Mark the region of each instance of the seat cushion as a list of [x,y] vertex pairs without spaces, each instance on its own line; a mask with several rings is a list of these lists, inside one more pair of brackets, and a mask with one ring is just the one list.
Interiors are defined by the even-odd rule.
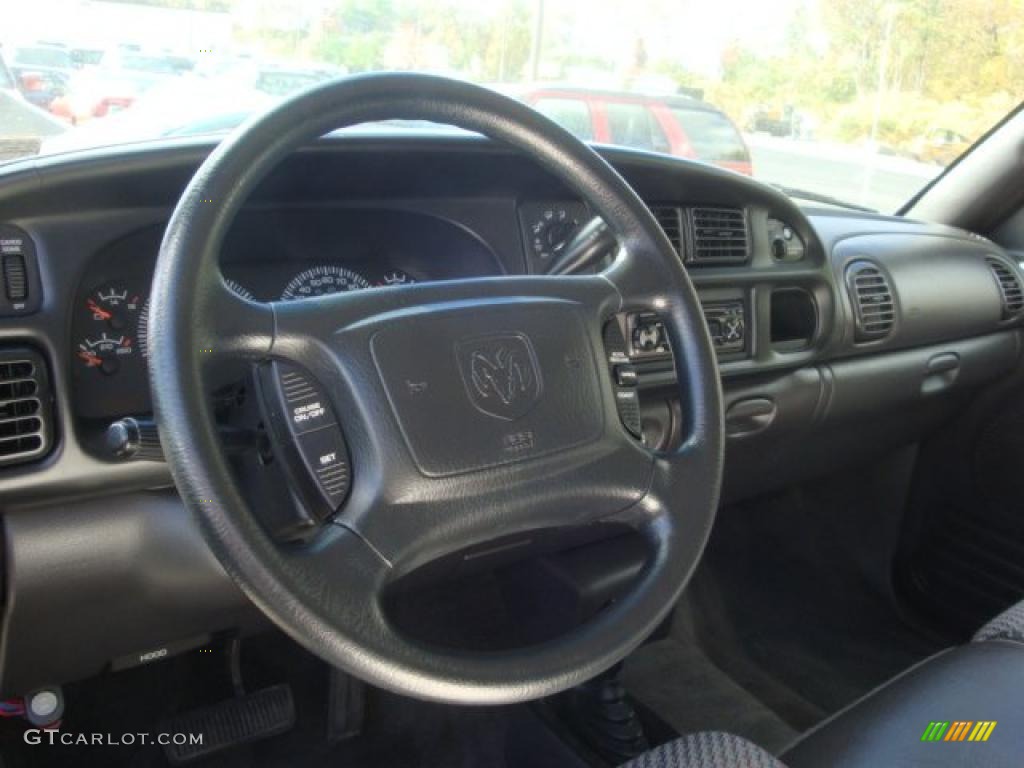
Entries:
[[786,768],[769,753],[756,745],[738,736],[721,732],[700,732],[684,736],[655,748],[627,763],[620,768]]
[[1024,601],[1021,601],[1001,613],[980,628],[973,637],[973,642],[981,642],[998,639],[1009,640],[1024,643]]
[[[1015,768],[1024,764],[1024,644],[995,639],[950,649],[919,663],[808,732],[779,756],[788,768],[873,768],[877,766],[901,766]],[[987,741],[981,742],[968,740],[980,721],[996,722]],[[949,723],[940,741],[923,741],[926,730],[934,722]],[[965,740],[944,739],[963,731]],[[961,721],[972,725],[954,729],[953,724]]]

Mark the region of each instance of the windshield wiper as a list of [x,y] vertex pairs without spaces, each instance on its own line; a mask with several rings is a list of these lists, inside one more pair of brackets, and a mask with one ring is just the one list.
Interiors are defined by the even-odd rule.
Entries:
[[828,195],[793,187],[777,184],[771,184],[778,190],[791,197],[853,210],[874,213],[879,212],[875,209],[861,205],[848,202]]

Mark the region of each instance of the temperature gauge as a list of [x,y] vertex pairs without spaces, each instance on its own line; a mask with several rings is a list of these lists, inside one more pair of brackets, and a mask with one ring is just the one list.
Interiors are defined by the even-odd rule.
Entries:
[[86,368],[96,369],[105,374],[110,375],[117,373],[123,361],[134,353],[134,345],[131,337],[120,335],[110,335],[104,332],[97,338],[86,338],[78,346],[76,353],[77,357]]

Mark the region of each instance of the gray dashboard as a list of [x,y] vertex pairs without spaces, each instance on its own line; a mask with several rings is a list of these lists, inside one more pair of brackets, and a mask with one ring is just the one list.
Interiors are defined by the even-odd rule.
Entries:
[[[161,233],[179,194],[213,145],[191,140],[29,161],[0,168],[0,226],[22,237],[31,298],[21,309],[0,310],[0,350],[33,349],[47,368],[52,439],[47,455],[0,467],[0,495],[7,546],[0,689],[9,694],[40,683],[72,680],[165,643],[235,627],[253,618],[245,601],[203,547],[160,462],[120,462],[104,450],[102,432],[111,419],[150,411],[139,331]],[[960,230],[864,213],[800,206],[768,186],[714,167],[623,150],[600,151],[637,190],[673,240],[699,292],[719,355],[729,432],[724,498],[741,499],[922,439],[985,386],[1019,365],[1024,307],[1019,266],[993,243]],[[292,157],[262,185],[227,240],[222,272],[259,301],[358,282],[361,290],[395,279],[450,280],[543,271],[560,245],[589,215],[585,206],[538,168],[506,149],[474,136],[334,137]],[[605,338],[611,363],[635,368],[639,384],[640,427],[649,446],[669,446],[687,417],[671,394],[674,382],[653,310],[611,318]],[[104,615],[70,609],[120,582],[131,585]],[[71,640],[93,650],[54,667]],[[93,555],[74,553],[82,542],[94,542]],[[59,587],[66,598],[52,603],[48,596]],[[161,616],[151,606],[162,601],[170,612]],[[106,337],[108,350],[88,344]],[[191,593],[207,596],[191,605]]]

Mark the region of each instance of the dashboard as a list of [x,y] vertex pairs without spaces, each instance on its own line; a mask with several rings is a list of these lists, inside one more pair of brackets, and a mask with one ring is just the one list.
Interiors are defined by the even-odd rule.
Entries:
[[[123,655],[164,641],[233,627],[246,602],[220,570],[173,491],[163,461],[127,461],[111,452],[103,439],[112,421],[151,416],[147,375],[147,308],[153,271],[164,227],[183,189],[214,145],[203,138],[61,158],[41,158],[0,168],[0,396],[0,457],[0,483],[10,599],[0,657],[0,689],[17,694],[36,685],[92,674]],[[641,195],[683,262],[697,290],[718,358],[724,396],[727,443],[723,500],[734,501],[786,486],[924,439],[985,388],[1021,365],[1024,281],[1018,263],[994,243],[961,230],[894,217],[797,204],[779,192],[742,175],[684,160],[604,147],[600,152]],[[221,248],[221,274],[236,291],[256,301],[307,301],[334,291],[398,291],[411,282],[544,273],[591,214],[586,204],[537,166],[508,149],[475,136],[333,137],[290,157],[264,181],[235,221]],[[635,309],[607,318],[603,349],[624,429],[651,448],[668,448],[686,432],[671,353],[655,307]],[[113,594],[109,618],[96,620],[94,595]],[[141,568],[156,562],[168,578],[154,580]],[[252,487],[274,494],[258,468]],[[54,573],[65,575],[55,601]]]
[[[956,368],[925,382],[928,388],[969,380],[972,356],[956,345],[967,338],[1002,355],[1015,344],[1022,308],[1006,304],[1019,282],[1018,266],[993,244],[955,229],[866,213],[800,207],[781,193],[746,177],[697,163],[621,150],[601,150],[642,196],[689,272],[701,299],[721,372],[738,448],[785,437],[786,423],[812,432],[841,414],[848,383],[838,372],[868,370],[865,361],[947,342]],[[474,137],[416,136],[329,140],[291,157],[257,189],[222,243],[221,273],[231,287],[255,301],[301,301],[339,290],[399,290],[406,283],[544,272],[591,215],[587,205],[542,170],[509,150]],[[182,188],[212,145],[192,140],[164,147],[129,149],[84,163],[47,158],[20,173],[8,172],[4,190],[3,242],[21,259],[27,296],[7,309],[0,337],[29,345],[46,358],[54,390],[53,449],[48,460],[0,462],[0,488],[70,492],[103,487],[115,477],[128,489],[168,482],[163,465],[122,464],[104,448],[103,432],[117,418],[150,416],[151,406],[146,371],[149,288],[164,226]],[[653,307],[609,318],[604,349],[613,376],[636,382],[636,390],[622,393],[624,427],[653,447],[669,446],[685,417],[672,401],[673,367],[667,338]],[[882,397],[902,390],[921,394],[917,370],[906,382],[875,373]],[[757,465],[740,473],[745,480],[763,476]],[[50,194],[37,182],[47,177]]]

